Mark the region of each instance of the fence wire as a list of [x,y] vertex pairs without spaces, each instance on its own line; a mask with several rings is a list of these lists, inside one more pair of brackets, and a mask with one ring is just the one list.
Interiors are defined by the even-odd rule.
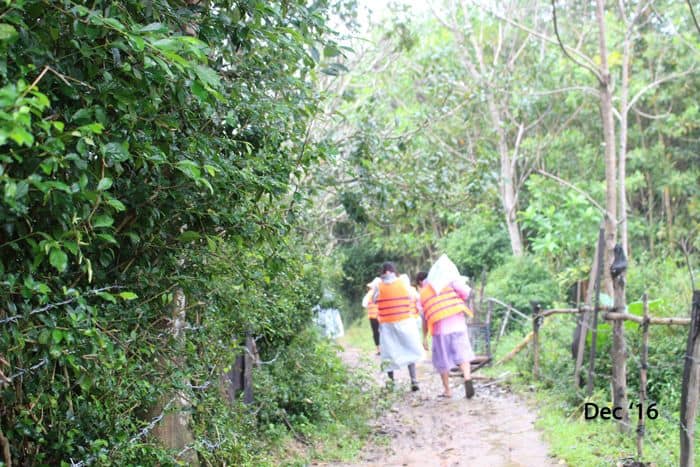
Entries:
[[[680,391],[674,391],[667,397],[658,398],[659,392],[667,390],[654,384],[665,375],[680,382],[683,377],[684,362],[688,359],[699,364],[699,359],[685,353],[688,326],[680,326],[684,331],[676,334],[661,324],[649,327],[649,355],[647,359],[647,394],[643,409],[645,413],[654,403],[658,415],[652,420],[645,414],[643,428],[643,461],[655,461],[659,465],[678,465],[680,449],[680,431],[690,434],[687,426],[680,422]],[[579,320],[573,319],[569,323],[549,315],[548,320],[560,320],[540,328],[540,369],[539,380],[546,385],[559,388],[565,392],[571,390],[573,383],[574,361],[571,357],[570,349],[573,342],[573,332]],[[638,460],[635,442],[638,428],[639,376],[642,367],[641,356],[638,351],[641,347],[642,333],[640,324],[638,332],[624,332],[625,341],[628,409],[632,403],[628,422],[613,420],[609,422],[623,425],[627,430],[630,443],[629,456],[614,461]],[[608,352],[596,354],[596,368],[592,373],[595,389],[609,388],[612,384],[611,361]],[[681,349],[676,360],[668,359],[672,354],[669,349],[666,361],[660,361],[653,342],[668,344],[668,338],[678,339],[677,346]],[[586,397],[584,380],[588,377],[588,352],[585,352],[581,373],[583,386],[577,386],[576,395],[578,400],[592,402]],[[601,335],[601,329],[594,329],[583,320],[582,328]],[[583,416],[583,412],[577,412],[583,407],[583,403],[572,411],[571,416]],[[528,351],[527,365],[532,365],[532,348],[530,344]],[[700,442],[696,427],[692,444],[698,446]],[[612,404],[611,400],[594,401],[601,406]],[[612,339],[612,328],[609,332],[609,346]],[[674,384],[670,388],[680,388],[680,384]],[[611,322],[600,320],[598,325]]]

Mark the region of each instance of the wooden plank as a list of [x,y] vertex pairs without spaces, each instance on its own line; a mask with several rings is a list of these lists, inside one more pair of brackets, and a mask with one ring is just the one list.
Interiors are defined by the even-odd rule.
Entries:
[[[657,317],[649,317],[649,324],[670,325],[687,325],[691,324],[691,318],[677,317],[669,317],[665,318]],[[633,315],[628,313],[614,312],[608,312],[603,315],[603,319],[611,321],[622,320],[632,321],[642,325],[644,322],[644,318],[639,316]]]
[[680,419],[680,442],[681,448],[680,463],[681,467],[694,467],[694,434],[700,394],[700,290],[696,290],[693,294],[691,321],[687,343],[681,400]]

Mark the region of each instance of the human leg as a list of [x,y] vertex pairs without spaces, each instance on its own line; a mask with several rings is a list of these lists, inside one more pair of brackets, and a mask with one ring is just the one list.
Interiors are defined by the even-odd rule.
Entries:
[[416,367],[415,363],[410,363],[408,366],[409,375],[411,380],[411,390],[415,392],[419,390],[417,378],[416,373]]
[[462,362],[459,366],[461,368],[464,378],[465,392],[465,396],[468,400],[474,396],[475,392],[471,376],[470,362]]
[[374,342],[377,350],[377,354],[381,353],[380,352],[380,341],[379,324],[378,319],[370,319],[370,323],[372,331],[373,339]]
[[444,391],[442,395],[443,396],[447,398],[451,397],[451,389],[449,385],[449,372],[441,372],[440,375],[441,380],[443,385]]

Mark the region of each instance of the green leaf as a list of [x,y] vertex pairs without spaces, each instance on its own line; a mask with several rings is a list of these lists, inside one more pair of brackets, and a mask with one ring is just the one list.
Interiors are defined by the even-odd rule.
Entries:
[[19,145],[31,146],[34,142],[34,138],[32,134],[22,127],[15,126],[9,133],[9,137],[13,140]]
[[126,208],[124,204],[120,201],[116,199],[112,198],[107,201],[107,204],[114,208],[116,211],[120,212],[125,210]]
[[154,22],[147,25],[139,29],[139,32],[143,33],[146,32],[167,32],[168,30],[167,26],[163,24],[158,22]]
[[72,241],[63,241],[62,243],[63,247],[70,251],[73,255],[77,255],[78,253],[78,245],[76,242]]
[[61,329],[53,329],[51,332],[53,342],[57,344],[61,342],[63,339],[64,335]]
[[62,272],[66,269],[67,265],[68,259],[67,255],[60,249],[55,248],[51,250],[49,257],[49,261],[52,266],[60,272]]
[[117,242],[113,235],[105,233],[100,233],[96,235],[98,236],[97,237],[109,243],[116,244],[117,244]]
[[214,166],[207,164],[205,164],[204,167],[208,174],[213,177],[216,175],[216,169]]
[[14,26],[10,25],[11,24],[0,23],[0,41],[4,41],[9,42],[14,41],[18,36],[17,31]]
[[102,178],[99,182],[97,188],[98,191],[103,191],[107,190],[112,186],[113,182],[111,178]]
[[101,149],[104,156],[119,162],[126,161],[129,157],[129,153],[126,145],[121,143],[114,142],[110,142],[102,146]]
[[199,80],[194,80],[194,81],[191,88],[192,93],[201,101],[205,101],[207,100],[209,95],[207,91],[204,86],[203,87]]
[[197,240],[201,238],[200,234],[194,231],[186,231],[177,237],[178,241],[187,242]]
[[121,298],[125,300],[133,300],[139,297],[138,296],[138,295],[132,292],[128,291],[123,291],[125,292],[121,292],[117,295]]
[[110,293],[102,291],[103,292],[99,292],[97,295],[107,301],[112,303],[116,303],[116,298]]
[[92,222],[92,224],[93,228],[108,227],[112,226],[114,222],[113,218],[111,216],[103,214],[104,215],[99,215],[94,218]]
[[220,84],[220,79],[218,74],[212,69],[208,67],[200,65],[195,65],[195,72],[200,80],[204,83],[214,88],[218,88]]
[[177,169],[182,172],[190,178],[198,181],[201,177],[201,170],[195,162],[188,160],[179,161],[176,165]]

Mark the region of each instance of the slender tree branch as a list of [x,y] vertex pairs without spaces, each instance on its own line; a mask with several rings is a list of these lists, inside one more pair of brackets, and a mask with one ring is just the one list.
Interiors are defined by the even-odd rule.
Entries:
[[587,193],[569,182],[558,177],[543,170],[539,169],[536,172],[544,176],[551,178],[559,183],[572,189],[578,192],[584,196],[587,200],[597,208],[604,214],[609,217],[611,217],[608,212]]
[[696,28],[700,34],[700,24],[698,24],[698,21],[695,14],[692,4],[690,0],[685,0],[688,5],[694,23]]
[[[521,24],[482,6],[481,7],[484,11],[498,19],[526,32],[545,41],[555,45],[562,45],[557,40]],[[577,56],[584,62],[588,64],[590,70],[592,70],[597,79],[600,80],[599,74],[595,71],[595,65],[593,61],[579,50],[566,46],[564,46],[569,53]]]
[[670,109],[666,112],[665,113],[656,115],[648,114],[642,111],[636,107],[632,107],[631,110],[643,117],[652,120],[656,120],[668,118],[669,117],[671,113],[671,109]]
[[556,0],[551,0],[552,10],[553,24],[556,38],[559,45],[564,54],[572,61],[575,63],[591,72],[601,85],[604,84],[600,75],[598,71],[591,67],[577,60],[570,54],[568,52],[561,39],[558,29],[557,17],[556,12]]
[[627,106],[627,109],[623,109],[623,111],[628,111],[642,96],[645,93],[651,89],[665,82],[696,72],[696,68],[691,68],[691,69],[678,73],[673,73],[658,79],[653,82],[648,84],[641,89],[630,101]]

